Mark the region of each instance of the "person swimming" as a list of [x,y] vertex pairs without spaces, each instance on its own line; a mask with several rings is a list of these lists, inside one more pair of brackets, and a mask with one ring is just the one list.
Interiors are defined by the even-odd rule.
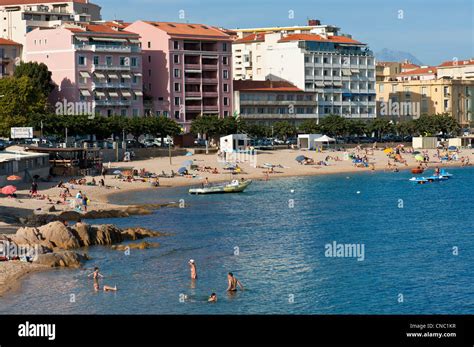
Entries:
[[242,291],[244,288],[240,281],[236,278],[234,276],[232,272],[229,272],[227,278],[228,282],[228,286],[227,291],[232,292],[233,292],[237,291],[237,287],[240,287]]
[[216,293],[213,292],[208,299],[208,302],[217,302],[217,297]]

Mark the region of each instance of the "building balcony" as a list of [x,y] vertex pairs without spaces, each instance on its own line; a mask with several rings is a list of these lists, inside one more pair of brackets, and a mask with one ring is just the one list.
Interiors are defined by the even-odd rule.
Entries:
[[218,97],[218,92],[203,92],[202,95],[204,97]]
[[257,120],[263,120],[276,119],[280,120],[301,119],[301,120],[308,119],[313,119],[318,118],[318,114],[286,114],[266,113],[264,114],[240,114],[240,117],[244,119]]
[[202,83],[215,84],[219,83],[218,82],[218,79],[216,78],[202,78]]
[[107,82],[102,83],[98,82],[94,82],[93,84],[92,82],[92,89],[107,89],[111,88],[116,89],[131,89],[131,83],[105,83]]
[[288,100],[280,101],[271,100],[273,101],[264,100],[240,100],[240,104],[244,106],[255,106],[260,105],[265,106],[269,105],[270,106],[288,106],[292,105],[297,106],[314,106],[314,105],[316,101],[313,100],[305,101],[300,100],[300,101],[293,100],[293,101]]
[[187,105],[185,106],[186,110],[191,111],[200,111],[202,110],[202,106],[200,105]]
[[94,70],[101,71],[99,70],[106,71],[129,71],[131,70],[131,66],[117,65],[96,64],[92,65],[92,67],[93,72]]
[[94,103],[94,107],[98,107],[119,106],[131,106],[131,101],[129,100],[122,100],[116,99],[118,100],[110,99],[108,100],[94,100],[93,105]]
[[138,46],[128,46],[122,45],[118,46],[110,45],[101,45],[77,44],[74,46],[76,50],[85,51],[99,52],[132,53],[132,52],[137,53],[141,52],[141,48]]
[[214,71],[218,69],[218,65],[217,64],[213,65],[215,64],[203,64],[202,67],[203,70],[212,70]]
[[206,111],[218,111],[219,107],[218,105],[203,105],[203,110]]
[[185,77],[185,82],[188,83],[195,83],[200,84],[201,82],[201,78],[187,77]]
[[185,64],[184,66],[185,70],[200,71],[201,71],[201,67],[200,64]]
[[186,91],[185,94],[185,96],[186,98],[191,97],[200,97],[202,96],[201,92],[196,91],[190,92]]

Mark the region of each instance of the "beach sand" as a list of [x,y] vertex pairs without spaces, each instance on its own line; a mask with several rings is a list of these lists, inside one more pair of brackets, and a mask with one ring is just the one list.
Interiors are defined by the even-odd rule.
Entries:
[[[244,173],[233,176],[223,169],[223,163],[219,162],[216,154],[199,154],[191,156],[184,156],[172,157],[172,164],[167,157],[154,158],[140,161],[127,162],[105,163],[106,168],[110,165],[109,173],[121,168],[128,168],[141,169],[158,174],[162,172],[170,173],[173,169],[176,173],[184,161],[193,160],[194,164],[203,167],[218,168],[219,174],[190,170],[196,173],[196,177],[192,178],[183,177],[165,178],[160,178],[160,187],[156,188],[151,186],[150,182],[133,181],[129,182],[118,179],[111,175],[106,176],[105,183],[109,188],[96,186],[76,185],[70,190],[73,197],[80,190],[88,196],[91,202],[87,211],[106,209],[110,210],[123,209],[125,204],[120,206],[109,203],[109,198],[113,193],[169,187],[200,185],[207,176],[210,183],[228,181],[234,178],[241,178],[259,180],[280,178],[285,177],[342,173],[367,172],[373,168],[361,168],[355,167],[351,160],[343,160],[343,152],[326,151],[319,153],[311,151],[284,149],[285,150],[258,151],[256,158],[242,156],[238,162]],[[56,211],[71,211],[70,203],[51,204],[46,200],[31,199],[28,195],[30,184],[18,184],[17,199],[0,197],[0,233],[13,233],[21,226],[16,219],[36,213],[46,213],[53,206]],[[9,289],[16,287],[15,283],[20,277],[29,272],[38,269],[34,265],[17,262],[0,262],[0,286]],[[388,157],[383,150],[379,149],[367,155],[370,163],[374,165],[376,171],[387,170]],[[61,189],[57,188],[58,178],[55,182],[39,183],[39,193],[46,195],[54,202],[61,201],[59,194]],[[328,166],[312,165],[300,165],[294,159],[301,154],[312,159],[316,162],[324,160],[328,156],[339,157],[341,161],[328,160]],[[434,155],[436,150],[429,150],[429,167],[462,166],[460,161],[443,164]],[[417,167],[417,163],[412,154],[402,153],[403,158],[407,160],[407,166],[397,162],[396,166],[401,170]],[[459,153],[459,157],[468,157],[472,164],[474,157],[473,150],[464,150]],[[273,173],[266,175],[267,169],[263,167],[265,163],[276,165]],[[365,156],[365,150],[358,151],[352,149],[347,152]],[[94,176],[97,182],[102,177]],[[93,177],[86,177],[88,183]],[[133,201],[129,201],[128,204],[133,205]]]

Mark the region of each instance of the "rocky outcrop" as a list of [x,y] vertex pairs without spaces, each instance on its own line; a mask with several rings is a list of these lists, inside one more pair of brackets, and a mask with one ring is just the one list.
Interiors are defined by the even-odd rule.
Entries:
[[72,267],[77,268],[81,266],[81,262],[82,262],[90,258],[85,254],[81,254],[71,251],[65,251],[63,252],[52,253],[42,254],[38,255],[34,261],[34,263],[46,266],[53,267]]
[[[85,223],[78,223],[74,226],[70,227],[59,221],[55,221],[39,227],[27,227],[21,228],[13,235],[0,235],[0,243],[5,242],[10,242],[9,247],[26,249],[34,251],[35,258],[34,262],[42,265],[51,266],[59,266],[72,267],[79,266],[80,262],[88,258],[86,256],[69,250],[96,245],[111,245],[122,242],[126,240],[137,240],[150,237],[164,236],[164,234],[144,228],[128,228],[123,230],[113,225],[89,225]],[[153,247],[158,247],[159,243],[147,242],[125,245],[113,249],[145,249]]]
[[112,246],[112,249],[122,251],[133,249],[137,249],[141,250],[146,249],[159,247],[160,245],[159,243],[155,242],[151,242],[141,241],[143,242],[136,243],[115,245]]

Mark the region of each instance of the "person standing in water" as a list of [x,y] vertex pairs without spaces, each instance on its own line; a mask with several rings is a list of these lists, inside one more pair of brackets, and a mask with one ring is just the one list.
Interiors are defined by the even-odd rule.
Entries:
[[227,278],[228,282],[228,286],[227,291],[232,292],[236,292],[237,290],[237,286],[238,286],[242,289],[240,290],[244,290],[244,288],[240,281],[236,278],[234,276],[232,272],[229,272]]
[[[99,291],[100,290],[99,279],[105,277],[99,272],[99,268],[97,267],[95,267],[93,273],[89,274],[88,277],[93,276],[94,284],[94,289],[95,291]],[[103,287],[104,292],[105,291],[117,291],[117,286],[113,287],[105,285]]]
[[196,278],[197,280],[197,270],[195,262],[193,259],[190,259],[188,264],[189,264],[190,267],[191,279],[195,280]]

